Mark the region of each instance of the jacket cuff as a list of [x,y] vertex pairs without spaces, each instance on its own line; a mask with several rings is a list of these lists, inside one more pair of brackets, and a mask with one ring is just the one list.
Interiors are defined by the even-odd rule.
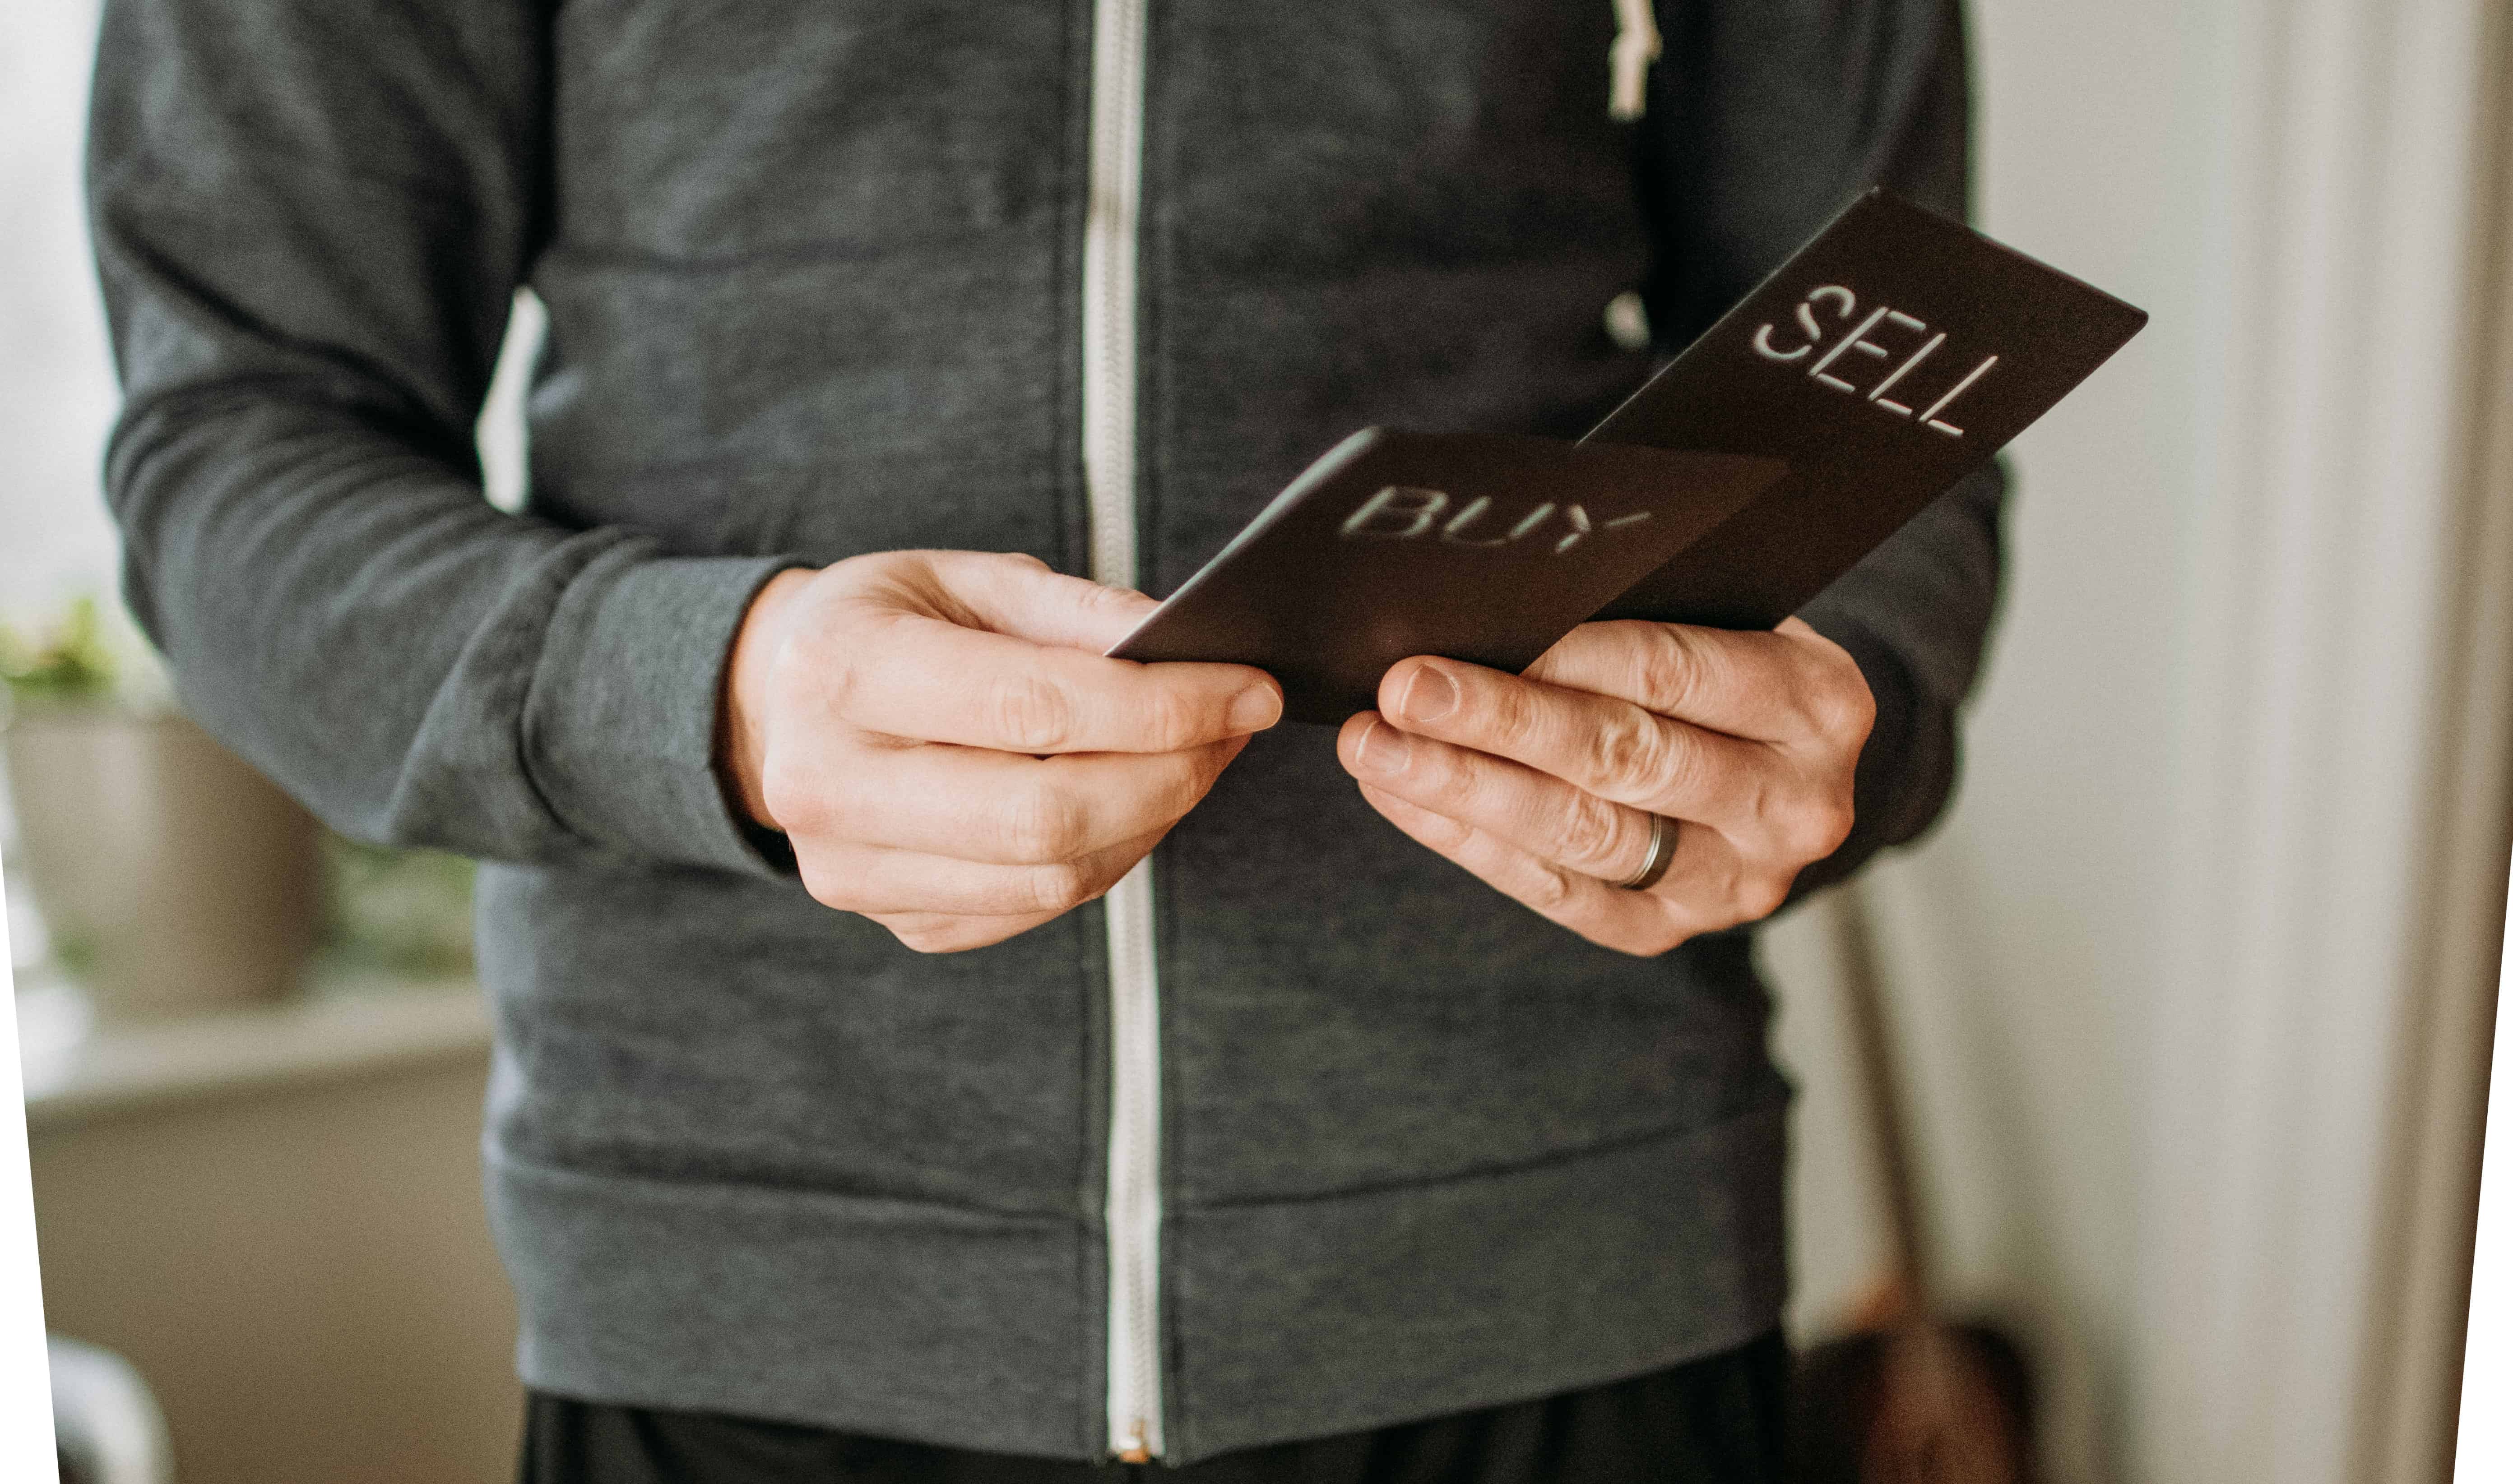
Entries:
[[603,852],[771,878],[792,871],[780,838],[739,816],[715,763],[724,675],[734,638],[753,597],[777,572],[805,564],[794,558],[655,558],[643,543],[627,543],[597,558],[570,583],[553,613],[523,718],[524,766],[553,813],[573,833]]

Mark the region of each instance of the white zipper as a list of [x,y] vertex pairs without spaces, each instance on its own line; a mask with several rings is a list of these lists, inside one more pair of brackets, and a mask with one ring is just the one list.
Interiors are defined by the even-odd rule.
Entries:
[[[1138,583],[1136,521],[1137,286],[1146,0],[1095,0],[1090,183],[1083,263],[1084,464],[1089,504],[1093,578],[1130,588]],[[1111,1086],[1105,1219],[1108,1255],[1106,1414],[1108,1451],[1125,1462],[1144,1463],[1164,1453],[1158,1337],[1160,1084],[1157,975],[1153,937],[1153,863],[1147,855],[1105,897],[1111,993]]]

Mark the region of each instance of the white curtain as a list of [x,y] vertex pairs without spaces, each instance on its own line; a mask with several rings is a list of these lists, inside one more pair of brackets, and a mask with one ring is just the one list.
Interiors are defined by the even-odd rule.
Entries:
[[[2504,458],[2513,265],[2501,243],[2497,94],[2511,77],[2500,0],[2120,0],[2099,7],[1974,0],[1984,226],[2154,312],[2149,332],[2018,445],[2013,588],[1956,813],[1923,848],[1873,873],[1864,888],[1880,921],[1951,1293],[2020,1327],[2044,1376],[2054,1479],[2304,1483],[2440,1478],[2448,1455],[2476,1118],[2502,906],[2513,736],[2513,494]],[[1800,1331],[1840,1311],[1871,1255],[1846,1101],[1827,1091],[1801,1110]],[[1811,1086],[1837,1077],[1816,916],[1782,928],[1771,957],[1788,1001],[1780,1044]]]

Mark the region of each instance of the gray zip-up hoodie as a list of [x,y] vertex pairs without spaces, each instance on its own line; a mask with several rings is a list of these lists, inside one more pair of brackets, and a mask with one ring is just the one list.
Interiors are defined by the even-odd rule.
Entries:
[[[1616,73],[1646,39],[1611,0],[108,0],[91,142],[95,233],[128,401],[107,460],[133,600],[199,720],[348,834],[479,855],[481,964],[499,1025],[485,1149],[495,1225],[523,1303],[526,1380],[585,1397],[753,1415],[1001,1451],[1082,1457],[1138,1448],[1177,1460],[1555,1391],[1678,1362],[1767,1329],[1782,1302],[1782,1109],[1747,934],[1714,935],[1651,961],[1586,945],[1399,836],[1361,801],[1321,727],[1262,734],[1157,852],[1143,896],[1088,910],[979,953],[920,957],[863,919],[820,908],[728,808],[710,755],[726,645],[749,596],[779,566],[917,546],[1026,551],[1073,572],[1131,540],[1140,586],[1170,591],[1310,457],[1362,424],[1576,434],[1653,367],[1603,326],[1609,301],[1641,290],[1662,349],[1678,345],[1867,183],[1962,209],[1965,66],[1953,0],[1663,0],[1639,119],[1609,117]],[[1807,611],[1857,656],[1881,708],[1839,874],[1938,810],[1997,577],[1994,476],[1943,499]],[[550,331],[532,386],[530,508],[507,516],[483,503],[471,434],[517,286],[547,303]]]

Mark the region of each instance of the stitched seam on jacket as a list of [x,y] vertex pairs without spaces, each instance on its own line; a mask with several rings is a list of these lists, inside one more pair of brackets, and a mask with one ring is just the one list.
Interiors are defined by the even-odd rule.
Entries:
[[1576,1163],[1656,1144],[1708,1143],[1717,1135],[1733,1132],[1758,1119],[1785,1113],[1786,1099],[1775,1097],[1749,1105],[1736,1114],[1713,1124],[1683,1129],[1660,1130],[1620,1137],[1539,1157],[1470,1166],[1431,1176],[1376,1181],[1322,1191],[1175,1203],[1176,1211],[1219,1212],[1312,1204],[1441,1187],[1485,1182]]

